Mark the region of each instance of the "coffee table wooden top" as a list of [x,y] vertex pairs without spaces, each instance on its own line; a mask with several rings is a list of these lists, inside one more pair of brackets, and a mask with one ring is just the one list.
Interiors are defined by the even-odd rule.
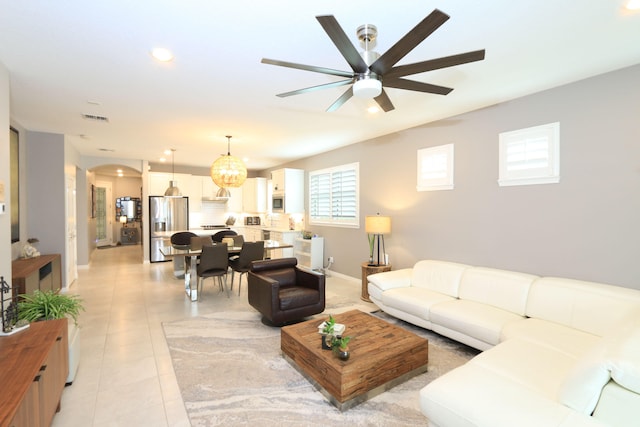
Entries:
[[344,335],[352,337],[348,347],[352,356],[346,361],[339,360],[330,350],[321,349],[321,336],[318,332],[318,326],[325,318],[318,318],[281,328],[281,349],[286,359],[313,383],[334,404],[341,410],[347,409],[418,374],[426,371],[428,359],[428,341],[406,330],[357,309],[344,313],[335,315],[336,322],[347,325]]

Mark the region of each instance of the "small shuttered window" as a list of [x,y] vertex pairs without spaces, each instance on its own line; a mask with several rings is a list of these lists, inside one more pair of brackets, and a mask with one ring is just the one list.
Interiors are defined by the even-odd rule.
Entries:
[[311,224],[322,225],[330,225],[350,227],[359,227],[359,162],[345,165],[309,172],[309,216]]
[[559,122],[543,125],[499,134],[499,186],[505,186],[558,183],[560,178],[559,173]]
[[417,189],[419,191],[450,190],[454,188],[454,144],[445,145],[427,148],[418,150],[417,158],[418,160]]

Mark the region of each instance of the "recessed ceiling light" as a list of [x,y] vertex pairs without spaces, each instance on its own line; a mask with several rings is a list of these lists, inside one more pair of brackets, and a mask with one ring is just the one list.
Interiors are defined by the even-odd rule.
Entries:
[[123,170],[121,169],[117,169],[118,174],[119,173],[123,173]]
[[160,158],[159,160],[160,162],[164,162],[167,160],[164,158]]
[[367,111],[372,114],[378,113],[380,110],[381,109],[377,106],[371,106],[367,108]]
[[151,55],[157,60],[163,62],[168,62],[173,60],[174,58],[173,54],[167,49],[165,48],[155,48],[151,51]]
[[164,153],[166,155],[171,155],[171,150],[165,150]]

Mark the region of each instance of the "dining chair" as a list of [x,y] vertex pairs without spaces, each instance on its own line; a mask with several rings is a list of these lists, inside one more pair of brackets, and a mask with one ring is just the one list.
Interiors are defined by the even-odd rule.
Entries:
[[[170,240],[172,247],[176,249],[189,249],[190,245],[190,241],[191,237],[196,237],[198,236],[194,233],[186,231],[184,232],[179,232],[171,234]],[[185,270],[185,262],[183,257],[173,257],[173,268],[175,277],[180,278],[184,278]]]
[[223,243],[212,245],[202,246],[202,252],[200,256],[200,262],[197,267],[198,289],[199,287],[198,301],[202,292],[204,279],[210,277],[217,277],[221,293],[224,289],[227,293],[227,297],[229,297],[229,292],[226,286],[226,278],[229,265],[228,252],[227,245]]
[[198,251],[202,250],[203,246],[211,246],[213,243],[211,236],[195,236],[190,238],[190,249],[193,251]]
[[212,236],[212,240],[215,242],[222,242],[223,237],[230,237],[238,235],[235,231],[231,230],[223,230],[216,233]]
[[242,235],[238,235],[236,236],[232,236],[234,243],[234,247],[242,247],[242,245],[244,242],[244,236]]
[[236,272],[240,273],[238,291],[238,295],[240,295],[242,278],[243,274],[245,274],[250,270],[252,261],[262,260],[264,257],[264,241],[258,241],[254,242],[243,242],[241,250],[237,257],[228,261],[232,271],[231,282],[231,290],[233,290],[234,278],[234,273]]

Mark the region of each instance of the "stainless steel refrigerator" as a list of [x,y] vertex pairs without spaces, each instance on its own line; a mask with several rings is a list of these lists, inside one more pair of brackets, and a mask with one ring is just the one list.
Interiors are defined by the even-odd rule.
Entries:
[[149,196],[150,236],[150,261],[155,262],[168,261],[159,250],[163,247],[171,247],[170,236],[177,231],[185,231],[189,229],[189,218],[188,197],[175,197]]

